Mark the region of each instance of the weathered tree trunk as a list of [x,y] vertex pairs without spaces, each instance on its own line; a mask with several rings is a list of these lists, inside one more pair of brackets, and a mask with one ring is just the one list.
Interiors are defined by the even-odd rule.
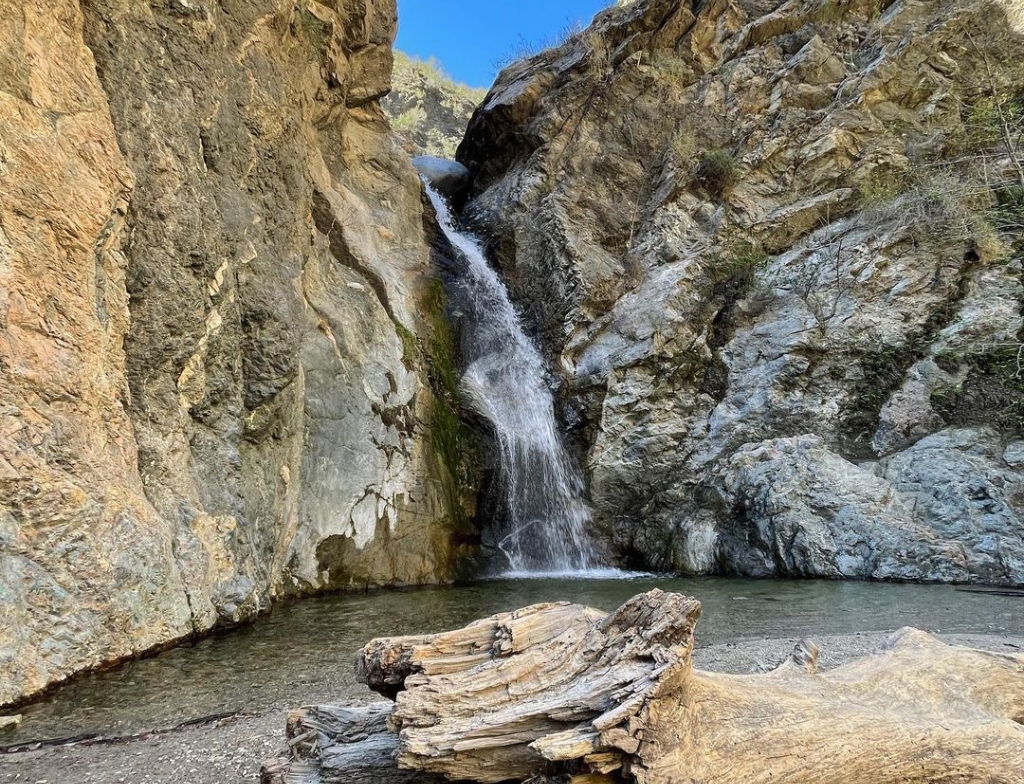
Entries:
[[289,751],[287,755],[265,763],[261,777],[265,784],[309,784],[316,782],[354,784],[431,784],[442,781],[414,771],[401,771],[396,769],[394,760],[400,738],[388,728],[388,720],[393,704],[389,702],[353,708],[329,706],[304,708],[290,713],[286,729]]
[[[654,591],[633,598],[611,615],[570,604],[539,605],[477,622],[461,630],[436,635],[376,640],[362,649],[357,665],[365,683],[397,701],[368,709],[370,718],[338,713],[339,709],[309,709],[289,730],[291,737],[317,738],[317,748],[300,746],[294,759],[279,763],[273,782],[292,782],[319,764],[327,781],[400,781],[398,769],[447,778],[492,783],[543,776],[567,776],[573,784],[599,784],[624,781],[640,784],[760,784],[871,784],[1024,781],[1024,656],[1002,655],[949,646],[912,628],[896,633],[883,651],[827,673],[816,672],[816,647],[804,642],[783,666],[765,675],[735,676],[694,671],[690,658],[700,605],[695,599]],[[372,766],[376,779],[357,778]],[[389,765],[395,778],[380,777]]]

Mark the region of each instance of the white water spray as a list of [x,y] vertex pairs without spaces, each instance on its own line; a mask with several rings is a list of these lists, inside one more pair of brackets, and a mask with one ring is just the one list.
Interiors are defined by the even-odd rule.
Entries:
[[492,423],[500,452],[501,476],[510,528],[497,545],[508,561],[511,576],[560,576],[585,573],[589,576],[616,575],[613,570],[599,569],[600,561],[587,529],[591,516],[583,497],[583,479],[566,453],[557,428],[551,391],[545,381],[545,365],[539,352],[526,335],[502,281],[488,264],[478,241],[456,229],[447,203],[427,184],[427,192],[436,211],[440,227],[466,265],[458,282],[460,306],[466,317],[463,345],[466,368],[462,381],[463,393],[472,406]]

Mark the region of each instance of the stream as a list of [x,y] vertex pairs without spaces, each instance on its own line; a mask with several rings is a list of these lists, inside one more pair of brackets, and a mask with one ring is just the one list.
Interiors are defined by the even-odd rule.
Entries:
[[374,636],[434,632],[458,627],[481,617],[539,602],[567,600],[611,610],[636,593],[656,587],[693,595],[703,601],[704,613],[697,630],[697,646],[733,641],[893,630],[909,624],[932,632],[1024,635],[1024,605],[1019,598],[984,595],[939,585],[708,578],[678,579],[649,577],[626,580],[495,580],[453,588],[319,597],[282,605],[253,625],[80,679],[57,690],[39,702],[22,708],[23,724],[2,739],[5,745],[84,734],[118,735],[171,726],[192,719],[227,712],[254,713],[312,703],[371,699],[375,697],[353,677],[354,652]]

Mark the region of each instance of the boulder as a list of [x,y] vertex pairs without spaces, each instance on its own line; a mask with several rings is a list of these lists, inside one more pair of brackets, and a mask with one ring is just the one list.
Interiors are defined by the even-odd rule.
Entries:
[[828,449],[820,437],[811,436],[777,439],[744,446],[722,462],[717,482],[732,523],[722,528],[717,541],[717,558],[735,572],[751,575],[817,576],[1010,584],[1018,582],[1024,566],[1021,507],[1024,491],[1022,477],[1001,465],[1001,440],[991,430],[944,430],[877,464],[854,465]]

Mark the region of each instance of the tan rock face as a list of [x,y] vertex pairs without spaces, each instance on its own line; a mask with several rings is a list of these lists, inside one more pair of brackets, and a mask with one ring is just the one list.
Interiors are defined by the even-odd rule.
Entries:
[[459,553],[453,539],[469,515],[467,449],[456,460],[437,446],[462,437],[449,390],[429,382],[451,355],[442,290],[432,271],[418,178],[391,135],[375,100],[388,90],[394,2],[307,3],[174,1],[154,6],[121,0],[53,3],[6,3],[0,12],[0,279],[0,705],[78,671],[255,614],[280,595],[394,582],[435,582],[452,578]]
[[[604,11],[591,28],[557,48],[506,69],[474,118],[458,156],[476,175],[476,197],[469,208],[564,379],[563,402],[568,426],[587,466],[597,519],[623,558],[649,568],[770,574],[882,575],[905,562],[904,576],[1024,582],[1024,523],[1016,502],[1024,477],[994,456],[1024,427],[1024,390],[1015,360],[1022,341],[1021,237],[1024,215],[1018,181],[1024,168],[1024,26],[1019,2],[875,3],[642,0]],[[964,464],[965,437],[976,442],[975,489],[935,489],[897,481],[885,462],[934,433],[946,447],[907,452],[920,476],[947,475],[931,463],[939,453],[947,468]],[[804,479],[850,469],[883,478],[849,486],[800,479],[792,493],[818,493],[821,504],[808,518],[787,501],[785,522],[770,485],[783,481],[787,460]],[[745,461],[795,439],[813,438],[814,450],[789,450],[754,470]],[[804,518],[839,537],[793,537],[776,528]],[[908,531],[922,525],[935,547],[916,556]],[[886,544],[870,533],[887,527],[895,533]],[[786,548],[805,539],[812,544],[795,554]]]
[[83,18],[75,2],[45,5],[8,3],[0,11],[6,23],[3,89],[0,93],[0,168],[0,382],[4,388],[0,445],[0,703],[74,672],[192,632],[192,622],[173,552],[173,535],[147,500],[136,468],[137,452],[129,411],[123,346],[130,318],[124,283],[127,261],[120,251],[133,175],[119,150],[105,95],[96,80],[92,54],[82,41]]

